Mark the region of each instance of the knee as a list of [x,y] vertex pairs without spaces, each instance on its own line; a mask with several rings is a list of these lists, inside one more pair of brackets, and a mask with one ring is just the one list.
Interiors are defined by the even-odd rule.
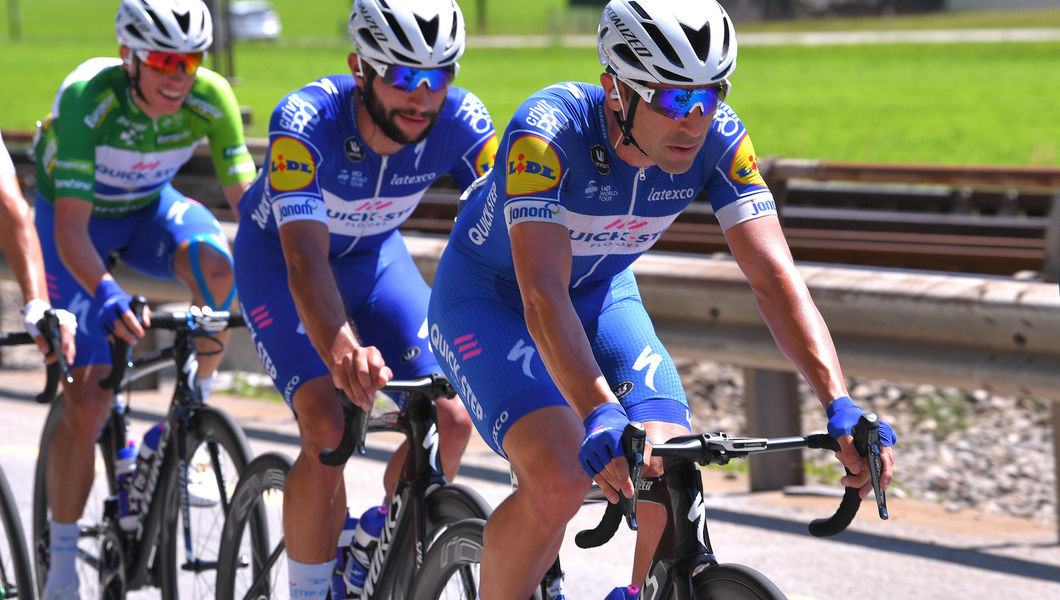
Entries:
[[453,399],[441,399],[436,402],[439,431],[444,441],[449,440],[466,442],[470,437],[473,427],[473,423],[464,405],[457,397]]
[[231,259],[228,255],[219,251],[211,245],[200,242],[192,242],[199,245],[196,264],[191,265],[193,269],[198,268],[208,285],[231,285],[234,280],[234,274]]
[[519,480],[519,488],[527,492],[534,523],[548,529],[563,527],[580,509],[589,490],[591,482],[582,470],[577,467],[576,456],[573,463],[576,470],[560,468],[555,469],[551,474],[545,474],[540,477],[532,477],[530,481]]
[[[112,396],[96,386],[86,385],[78,388],[72,386],[64,393],[62,421],[69,435],[90,437],[93,442],[102,429],[107,418]],[[98,388],[92,391],[91,387]]]

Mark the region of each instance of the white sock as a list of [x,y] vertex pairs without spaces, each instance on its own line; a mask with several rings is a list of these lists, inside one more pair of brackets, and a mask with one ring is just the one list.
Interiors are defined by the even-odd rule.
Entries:
[[198,378],[197,383],[201,391],[201,397],[205,400],[210,394],[216,373],[206,378]]
[[50,524],[50,564],[47,583],[50,588],[55,589],[78,584],[78,575],[76,570],[77,544],[79,533],[79,526],[77,522],[71,523],[59,523],[52,520]]
[[322,600],[327,597],[334,569],[335,560],[317,564],[309,564],[301,563],[288,557],[288,570],[290,589],[290,597],[308,600],[318,598]]

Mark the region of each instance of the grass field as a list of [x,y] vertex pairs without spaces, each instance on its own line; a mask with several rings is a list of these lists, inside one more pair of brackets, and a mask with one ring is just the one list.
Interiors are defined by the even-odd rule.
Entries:
[[[742,47],[730,102],[748,126],[761,155],[857,161],[966,164],[1060,165],[1060,119],[1056,118],[1055,98],[1060,97],[1060,43],[1010,44],[920,44],[825,47]],[[116,55],[112,9],[101,10],[99,0],[22,0],[21,40],[11,41],[6,13],[0,20],[0,66],[4,83],[0,88],[0,129],[28,129],[47,111],[59,82],[80,60],[97,55]],[[235,54],[236,92],[240,102],[253,110],[248,136],[263,136],[271,108],[283,94],[317,77],[344,71],[349,44],[344,28],[349,1],[319,0],[305,3],[275,2],[284,26],[284,37],[276,43],[239,43]],[[471,40],[457,83],[474,91],[490,109],[499,128],[503,128],[521,100],[544,85],[564,79],[597,81],[600,70],[593,48],[476,48]],[[835,20],[739,26],[739,31],[1024,27],[1060,27],[1060,10],[999,13],[967,13],[868,20]],[[556,32],[576,26],[583,32],[592,31],[592,13],[563,11],[564,0],[514,4],[486,1],[487,33],[523,31]],[[462,2],[470,29],[477,28],[477,1]]]

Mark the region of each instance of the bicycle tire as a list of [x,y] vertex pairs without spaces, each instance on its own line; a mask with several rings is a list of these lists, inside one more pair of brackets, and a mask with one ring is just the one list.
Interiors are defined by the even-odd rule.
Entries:
[[[81,528],[78,543],[80,550],[76,566],[80,583],[79,591],[81,598],[99,598],[102,594],[99,569],[83,559],[83,555],[98,557],[102,554],[103,542],[103,517],[104,499],[114,493],[114,475],[107,466],[101,471],[99,467],[105,464],[98,442],[94,447],[96,468],[92,486],[81,517],[78,521]],[[50,538],[50,510],[47,499],[46,467],[49,450],[62,416],[64,395],[60,394],[52,403],[43,427],[34,477],[32,522],[33,532],[33,552],[38,595],[42,594],[48,578]]]
[[[222,532],[217,577],[217,598],[229,600],[264,597],[279,599],[289,587],[288,582],[286,554],[283,547],[283,507],[282,496],[287,476],[293,463],[289,456],[274,452],[268,452],[253,459],[244,469],[232,498],[232,504]],[[264,543],[254,543],[254,528]],[[249,540],[246,536],[248,525],[251,529]],[[263,584],[254,586],[259,579]]]
[[694,600],[783,600],[787,598],[776,585],[761,573],[747,566],[736,564],[721,564],[708,567],[693,577]]
[[[436,489],[426,498],[427,532],[427,551],[440,533],[453,523],[472,518],[487,519],[492,510],[488,503],[476,492],[469,487],[459,484],[446,484]],[[377,581],[377,587],[373,590],[372,597],[384,599],[395,598],[408,598],[416,572],[417,549],[412,547],[412,534],[411,519],[405,519],[403,526],[396,530],[394,539],[387,553],[386,561]]]
[[[4,473],[0,468],[0,523],[2,527],[0,534],[4,544],[0,549],[0,598],[18,598],[22,600],[32,600],[35,596],[34,592],[32,570],[17,504]],[[10,579],[10,573],[15,579]]]
[[[249,461],[250,451],[244,432],[226,412],[211,406],[199,406],[192,414],[186,431],[187,455],[191,460],[197,448],[204,446],[209,454],[210,466],[206,466],[215,477],[205,476],[204,488],[217,493],[218,500],[210,506],[190,506],[187,511],[193,522],[185,524],[178,451],[175,438],[167,449],[160,477],[159,494],[152,501],[163,501],[162,521],[155,560],[155,567],[163,600],[177,600],[183,593],[186,598],[198,599],[215,596],[219,545],[224,522],[239,475]],[[192,551],[197,562],[191,565],[185,546],[185,526],[190,531]],[[218,483],[216,475],[220,469],[222,481]],[[216,461],[212,453],[215,448],[217,452]]]

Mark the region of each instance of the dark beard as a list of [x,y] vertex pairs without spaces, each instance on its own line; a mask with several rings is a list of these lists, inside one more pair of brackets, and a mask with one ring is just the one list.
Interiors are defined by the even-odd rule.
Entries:
[[[362,97],[365,101],[366,108],[372,120],[388,138],[398,143],[406,145],[419,143],[429,135],[438,119],[440,110],[430,114],[430,122],[420,135],[414,138],[407,136],[394,122],[396,116],[402,112],[395,109],[387,113],[385,109],[374,93],[365,93]],[[411,113],[412,111],[404,111]]]

